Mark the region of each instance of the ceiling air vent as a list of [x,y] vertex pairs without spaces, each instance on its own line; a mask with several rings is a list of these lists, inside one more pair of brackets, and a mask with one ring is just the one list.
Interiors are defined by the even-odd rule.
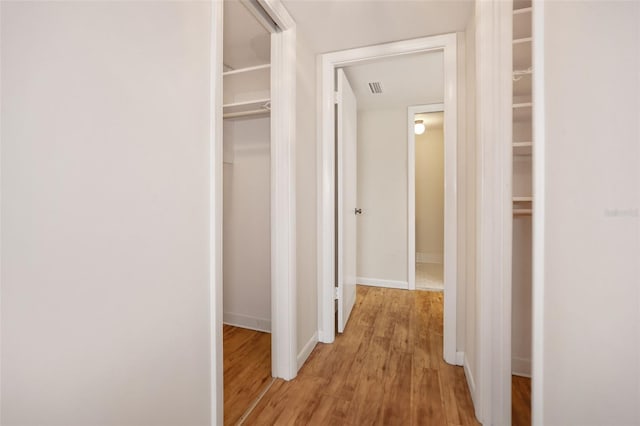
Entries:
[[369,84],[368,82],[369,88],[372,94],[382,94],[383,91],[382,90],[381,83],[379,82],[370,82]]

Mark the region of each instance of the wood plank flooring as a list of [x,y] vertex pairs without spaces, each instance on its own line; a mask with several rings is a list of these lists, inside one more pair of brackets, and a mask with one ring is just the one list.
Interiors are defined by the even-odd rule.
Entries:
[[224,373],[224,425],[235,425],[252,403],[271,380],[271,334],[225,325],[223,329]]
[[512,426],[531,426],[531,379],[517,376],[512,376]]
[[358,286],[358,297],[345,333],[338,336],[333,345],[318,344],[295,380],[289,382],[277,380],[243,424],[249,425],[370,425],[477,425],[471,400],[462,368],[446,364],[442,359],[443,307],[442,293],[398,290]]

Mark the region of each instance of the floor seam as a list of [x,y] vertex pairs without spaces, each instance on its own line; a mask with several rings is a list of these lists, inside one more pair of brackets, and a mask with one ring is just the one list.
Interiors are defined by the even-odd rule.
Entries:
[[243,414],[240,418],[236,424],[236,426],[242,426],[246,420],[269,390],[277,379],[272,377],[270,382],[266,386]]

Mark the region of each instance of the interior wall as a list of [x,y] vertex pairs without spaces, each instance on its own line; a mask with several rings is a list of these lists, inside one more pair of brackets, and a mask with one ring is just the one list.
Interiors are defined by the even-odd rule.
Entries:
[[203,2],[1,2],[1,172],[1,255],[1,424],[6,425],[206,425],[211,423],[209,275],[210,65],[210,4]]
[[407,108],[396,108],[394,109],[370,110],[358,111],[358,142],[357,165],[358,169],[357,196],[362,213],[358,218],[357,240],[357,274],[359,278],[392,281],[400,285],[407,286],[407,134]]
[[464,153],[466,162],[465,190],[466,194],[463,215],[466,229],[465,276],[464,288],[465,296],[465,306],[459,311],[464,313],[463,321],[465,325],[465,331],[463,347],[464,355],[464,368],[472,397],[476,402],[476,392],[475,385],[478,363],[477,355],[478,323],[478,312],[477,275],[476,271],[477,259],[477,183],[479,179],[477,175],[476,146],[477,136],[476,115],[476,37],[475,16],[472,16],[465,32],[465,62],[466,66],[465,75],[465,91],[466,127],[464,131],[466,137]]
[[[513,374],[529,377],[531,373],[532,327],[532,217],[522,215],[513,217],[512,238],[512,306],[511,335],[512,357],[512,370]],[[532,192],[532,164],[531,157],[523,156],[513,156],[513,178],[512,182],[513,194],[519,196],[530,196]],[[514,126],[514,135],[523,124],[517,122]],[[531,136],[526,139],[513,139],[516,140],[531,140]]]
[[[512,308],[511,335],[512,355],[512,373],[517,375],[526,376],[531,376],[532,332],[532,217],[523,215],[513,216],[512,235]],[[532,156],[514,155],[512,166],[512,193],[517,196],[531,196],[533,187],[532,182]],[[532,141],[531,119],[527,118],[513,123],[513,141]]]
[[428,263],[442,263],[444,246],[444,136],[443,127],[430,127],[421,135],[415,135],[415,157],[416,193],[415,197],[416,203],[416,260]]
[[534,411],[542,405],[542,416],[535,419],[536,424],[555,425],[640,424],[640,277],[640,128],[638,121],[640,112],[640,2],[571,2],[551,1],[544,4],[542,14],[544,25],[534,27],[534,38],[543,37],[544,77],[539,81],[544,87],[544,168],[540,168],[545,180],[544,241],[544,299],[535,319],[542,341],[542,376],[534,376],[542,388],[542,401],[534,402]]
[[316,122],[317,118],[316,57],[309,47],[303,34],[299,30],[296,35],[297,43],[296,110],[296,182],[297,188],[296,195],[297,281],[297,324],[298,366],[304,361],[317,342],[318,318],[317,255],[317,164],[317,143]]
[[270,117],[268,116],[224,120],[224,144],[232,150],[231,163],[225,162],[223,172],[224,197],[223,205],[223,318],[225,323],[267,332],[271,332],[271,265],[270,146]]
[[532,327],[532,216],[514,216],[512,234],[513,243],[512,248],[512,368],[513,375],[530,376],[531,372]]

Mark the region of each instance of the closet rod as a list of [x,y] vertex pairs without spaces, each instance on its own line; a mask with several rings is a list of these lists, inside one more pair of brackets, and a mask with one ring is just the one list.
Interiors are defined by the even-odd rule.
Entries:
[[265,114],[269,114],[271,110],[267,109],[258,109],[254,110],[251,110],[239,112],[229,113],[222,114],[224,119],[229,118],[235,118],[248,116],[252,116]]
[[270,99],[266,98],[268,99],[262,99],[246,101],[231,103],[227,104],[223,104],[223,108],[229,108],[244,107],[252,105],[264,105],[264,107],[268,109],[270,106]]

